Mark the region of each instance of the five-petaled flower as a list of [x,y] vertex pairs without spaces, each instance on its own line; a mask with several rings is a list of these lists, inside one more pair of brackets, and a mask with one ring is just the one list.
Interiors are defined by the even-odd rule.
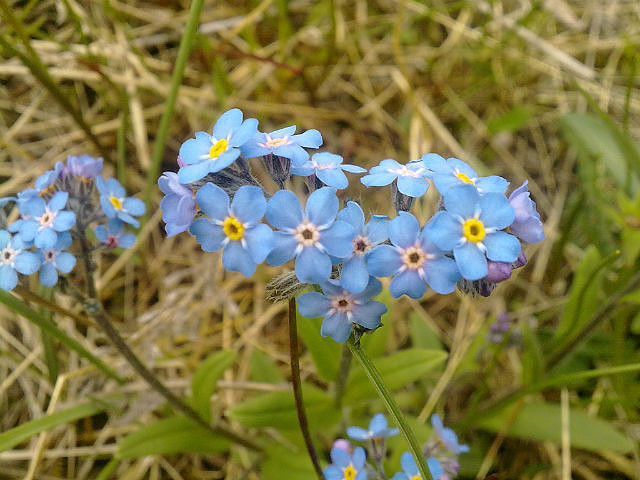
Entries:
[[124,222],[132,225],[137,228],[140,223],[134,218],[145,213],[145,205],[141,200],[131,197],[126,197],[125,189],[122,186],[116,179],[112,178],[105,181],[101,176],[96,177],[96,186],[100,195],[100,204],[105,215],[109,218],[118,218]]
[[252,140],[246,142],[241,148],[242,154],[247,158],[271,155],[290,159],[293,166],[297,166],[302,164],[310,157],[305,148],[319,148],[323,142],[321,134],[317,130],[313,129],[308,130],[303,133],[294,135],[297,126],[293,125],[268,133],[257,132],[254,136]]
[[452,251],[457,265],[463,277],[469,280],[477,280],[486,276],[488,272],[487,259],[500,262],[514,262],[520,254],[521,246],[517,238],[501,230],[512,224],[515,215],[504,194],[488,193],[481,196],[473,185],[460,185],[449,188],[444,194],[444,205],[447,211],[439,211],[428,224],[426,228],[429,237],[433,243],[443,250]]
[[461,277],[454,261],[446,256],[444,251],[437,247],[427,236],[427,226],[421,231],[417,220],[412,214],[400,211],[398,216],[389,223],[389,237],[392,245],[380,245],[374,248],[369,255],[367,266],[370,274],[377,276],[387,276],[394,275],[389,289],[392,296],[398,297],[404,294],[416,299],[421,297],[426,290],[426,283],[437,293],[444,294],[452,293],[455,288],[456,283]]
[[[401,457],[401,465],[404,472],[395,473],[391,480],[420,480],[423,478],[420,474],[416,463],[412,455],[408,452],[404,452]],[[443,472],[440,462],[434,458],[427,458],[427,465],[434,480],[439,480]]]
[[429,183],[427,179],[428,172],[426,167],[420,162],[413,162],[403,165],[392,159],[386,159],[381,161],[379,165],[372,168],[367,175],[361,178],[361,182],[367,187],[374,186],[383,186],[391,184],[397,178],[397,187],[398,191],[405,195],[412,197],[419,197],[425,194],[429,187]]
[[0,230],[0,288],[7,291],[12,290],[17,285],[18,279],[17,273],[28,275],[35,273],[40,266],[40,258],[36,253],[25,250],[30,246],[23,241],[20,235],[13,236],[8,232],[4,230]]
[[196,132],[195,137],[183,143],[179,152],[179,157],[186,165],[180,168],[178,175],[181,183],[187,184],[201,179],[209,173],[215,173],[231,165],[239,156],[241,152],[239,148],[253,137],[257,130],[258,120],[251,118],[244,120],[242,112],[236,108],[223,113],[214,126],[212,136],[205,132]]
[[344,258],[340,278],[341,286],[354,293],[358,293],[364,290],[369,280],[369,273],[367,269],[367,260],[369,253],[373,247],[387,240],[388,236],[388,217],[379,215],[373,215],[370,221],[365,226],[364,219],[364,214],[360,206],[356,202],[348,201],[346,207],[338,213],[337,219],[347,222],[354,228],[355,236],[352,241],[353,251],[348,257]]
[[196,211],[195,195],[191,189],[180,182],[177,174],[172,172],[164,172],[158,181],[158,185],[165,196],[161,201],[160,206],[162,210],[162,218],[165,223],[165,229],[169,237],[187,230],[193,221]]
[[536,243],[542,241],[545,237],[539,213],[537,211],[535,202],[530,198],[530,194],[528,190],[528,182],[526,179],[522,185],[511,193],[508,200],[515,212],[515,217],[513,223],[509,226],[509,230],[520,239],[528,243]]
[[71,253],[64,251],[69,248],[72,242],[72,236],[67,232],[63,232],[58,234],[57,240],[53,248],[40,250],[41,259],[41,263],[39,278],[41,284],[48,287],[52,287],[56,285],[58,281],[58,271],[67,274],[75,267],[76,259]]
[[456,158],[450,158],[446,160],[438,154],[430,153],[423,156],[421,159],[425,167],[431,172],[431,177],[438,191],[443,195],[451,186],[468,184],[475,186],[480,194],[482,194],[490,192],[504,194],[509,184],[504,178],[498,176],[478,177],[477,172],[466,163]]
[[388,428],[386,417],[381,412],[373,416],[370,422],[367,430],[361,427],[353,426],[347,428],[347,432],[348,436],[355,440],[363,441],[367,441],[394,436],[398,434],[399,430],[395,428]]
[[431,418],[431,423],[435,433],[442,447],[448,450],[455,455],[468,452],[470,448],[466,445],[460,444],[457,436],[453,430],[444,426],[441,418],[437,414],[433,414]]
[[271,265],[281,265],[295,257],[295,271],[299,280],[304,283],[318,283],[329,278],[332,267],[332,261],[330,255],[339,258],[347,257],[352,252],[353,227],[346,222],[335,219],[340,205],[334,188],[324,187],[315,191],[308,197],[304,212],[296,195],[289,190],[278,190],[268,202],[266,213],[266,219],[272,226],[281,230],[275,232],[274,248],[267,257],[267,262]]
[[23,201],[18,202],[19,210],[23,217],[19,225],[19,230],[23,241],[28,242],[34,241],[35,248],[48,249],[53,247],[57,240],[58,236],[58,232],[66,231],[72,228],[76,220],[75,214],[70,211],[63,210],[67,202],[68,196],[67,192],[59,191],[52,196],[48,203],[38,196],[34,195],[29,196]]
[[304,162],[298,166],[293,166],[291,170],[291,174],[302,176],[309,176],[313,174],[326,185],[338,189],[343,189],[347,187],[349,182],[343,170],[352,173],[363,173],[367,170],[355,165],[347,164],[343,164],[343,158],[339,155],[326,152],[321,152],[313,155],[310,160]]
[[95,236],[101,243],[107,247],[112,248],[118,247],[125,248],[131,247],[135,242],[136,238],[134,234],[124,232],[124,224],[119,218],[113,218],[108,221],[107,225],[97,225],[94,229]]
[[337,342],[343,342],[347,340],[351,332],[354,323],[371,330],[377,328],[380,324],[380,317],[388,310],[384,304],[370,299],[380,293],[382,289],[381,283],[371,276],[366,289],[358,294],[354,294],[341,287],[337,281],[333,280],[320,281],[320,286],[323,292],[308,292],[301,295],[298,299],[298,307],[300,314],[308,318],[324,317],[320,332],[323,337],[329,336]]
[[273,231],[265,223],[258,223],[264,215],[267,207],[262,189],[254,186],[243,186],[238,189],[231,203],[226,192],[212,183],[208,183],[196,192],[196,202],[204,213],[212,219],[198,218],[192,223],[189,231],[201,245],[204,251],[212,252],[223,248],[222,259],[224,268],[229,271],[237,271],[248,277],[254,273],[257,265],[263,262],[273,247],[274,238]]
[[330,453],[332,464],[326,467],[323,472],[326,480],[367,480],[367,474],[364,465],[365,465],[366,455],[363,447],[356,447],[351,455],[346,451],[340,448],[332,448]]

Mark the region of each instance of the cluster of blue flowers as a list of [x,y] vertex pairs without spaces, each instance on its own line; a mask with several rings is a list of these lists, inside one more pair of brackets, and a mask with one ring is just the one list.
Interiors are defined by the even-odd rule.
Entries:
[[[354,448],[349,440],[339,439],[334,442],[330,455],[332,463],[323,471],[326,480],[367,480],[367,478],[388,478],[384,470],[384,461],[386,457],[386,438],[394,436],[400,433],[398,429],[388,427],[386,417],[379,412],[371,420],[367,429],[355,426],[347,427],[347,435],[353,440],[365,443],[367,451],[359,446]],[[434,431],[432,438],[426,443],[423,452],[433,480],[451,480],[456,477],[460,468],[457,458],[460,454],[470,451],[468,446],[460,444],[454,431],[444,426],[438,415],[433,415],[431,421]],[[404,452],[401,456],[401,462],[402,472],[395,473],[391,480],[418,480],[422,478],[414,458],[409,452]],[[367,452],[369,458],[373,465],[367,463]]]
[[[324,317],[321,334],[342,343],[348,338],[354,325],[364,330],[376,329],[386,308],[372,299],[382,288],[376,277],[391,277],[390,292],[394,297],[405,295],[418,300],[429,287],[439,294],[449,294],[458,287],[488,296],[495,284],[510,277],[512,269],[527,263],[521,243],[538,242],[545,238],[540,217],[529,194],[526,182],[506,197],[509,182],[498,176],[481,177],[465,162],[431,153],[404,165],[392,159],[384,159],[359,180],[366,187],[391,185],[397,216],[392,219],[382,215],[373,215],[367,220],[361,206],[351,200],[342,208],[336,192],[349,184],[346,173],[366,173],[364,168],[343,163],[341,155],[325,152],[309,154],[306,149],[318,149],[322,144],[321,134],[314,129],[295,135],[296,126],[291,126],[269,133],[259,132],[257,119],[244,119],[241,110],[233,109],[223,114],[214,125],[212,133],[198,132],[179,149],[179,173],[165,172],[158,183],[165,196],[161,203],[167,234],[171,236],[188,230],[206,251],[221,251],[224,268],[250,277],[261,262],[277,266],[293,260],[296,276],[301,283],[318,285],[320,291],[305,293],[298,298],[299,312],[306,317]],[[442,209],[423,225],[409,211],[415,199],[427,193],[432,182],[440,193]],[[279,189],[271,195],[252,174],[248,159],[259,157]],[[303,206],[297,194],[284,188],[293,176],[305,177],[308,195]]]
[[[58,283],[60,273],[69,274],[76,264],[76,257],[71,251],[74,238],[81,238],[87,245],[86,230],[94,225],[95,238],[104,247],[130,247],[135,241],[135,235],[124,232],[124,224],[139,226],[136,218],[144,213],[145,207],[143,201],[127,196],[124,189],[116,179],[102,179],[103,159],[83,155],[68,157],[66,163],[58,162],[52,170],[46,172],[35,181],[34,188],[27,189],[14,196],[0,199],[0,288],[7,291],[16,288],[19,280],[18,274],[29,275],[39,272],[39,280],[42,285],[52,287]],[[17,207],[19,218],[9,224],[11,204]]]

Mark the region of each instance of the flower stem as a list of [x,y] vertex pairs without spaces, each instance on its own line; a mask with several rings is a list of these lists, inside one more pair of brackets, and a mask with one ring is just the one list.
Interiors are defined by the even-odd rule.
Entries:
[[424,456],[413,431],[411,429],[385,384],[380,374],[371,360],[355,341],[353,335],[347,340],[347,345],[352,354],[358,361],[364,369],[366,374],[373,384],[388,410],[400,429],[412,452],[421,475],[424,480],[433,480]]
[[334,400],[336,408],[340,409],[342,404],[342,400],[345,390],[347,381],[352,363],[352,356],[347,345],[345,344],[342,349],[341,357],[336,380],[334,396]]
[[308,453],[319,479],[323,480],[324,476],[319,462],[317,453],[312,441],[307,418],[303,401],[299,364],[298,343],[296,316],[297,315],[295,298],[291,298],[289,302],[288,318],[289,332],[290,356],[292,384],[295,402],[301,432],[303,436]]

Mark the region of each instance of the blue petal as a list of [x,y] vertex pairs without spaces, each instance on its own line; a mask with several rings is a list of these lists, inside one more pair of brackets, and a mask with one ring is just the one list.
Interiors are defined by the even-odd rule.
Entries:
[[443,472],[443,470],[441,466],[439,461],[435,458],[428,458],[427,461],[427,465],[434,480],[439,480]]
[[390,479],[393,480],[409,480],[409,478],[406,474],[402,472],[398,472]]
[[292,166],[290,172],[292,175],[303,176],[309,176],[315,173],[315,169],[310,162],[305,162],[305,163],[297,167],[296,166]]
[[267,155],[271,153],[271,149],[261,146],[255,143],[255,139],[251,142],[247,142],[241,147],[241,151],[245,158],[251,158],[263,156]]
[[346,207],[338,212],[337,216],[337,220],[345,221],[351,225],[354,229],[356,235],[362,234],[364,229],[364,214],[361,208],[357,203],[352,201],[348,201]]
[[412,270],[405,270],[396,275],[392,280],[388,290],[394,298],[399,298],[403,293],[414,299],[419,299],[426,292],[426,284],[416,271]]
[[127,197],[123,202],[123,208],[130,214],[134,216],[139,216],[145,214],[145,205],[143,201],[139,199],[131,197]]
[[104,195],[103,195],[99,198],[101,209],[102,207],[103,212],[108,218],[112,218],[116,216],[116,211],[112,204],[111,203],[108,196]]
[[370,276],[368,284],[364,291],[356,295],[354,295],[354,299],[358,301],[365,301],[381,293],[382,289],[382,283],[374,277]]
[[312,224],[319,226],[327,225],[331,224],[337,215],[339,204],[335,189],[326,187],[323,187],[313,192],[308,198],[305,209],[307,216]]
[[222,259],[224,268],[228,271],[233,271],[242,273],[246,277],[251,277],[255,271],[256,267],[256,263],[252,259],[250,254],[242,246],[241,241],[231,241],[223,248]]
[[351,426],[346,429],[347,435],[354,440],[365,441],[369,440],[371,438],[368,431],[360,427],[355,426]]
[[442,194],[446,192],[452,187],[461,184],[461,181],[455,176],[451,173],[432,173],[432,179],[437,190]]
[[434,172],[444,172],[448,170],[448,167],[445,159],[441,156],[437,154],[433,153],[429,153],[420,158],[426,168]]
[[520,243],[516,237],[501,231],[497,231],[486,235],[483,242],[487,250],[487,256],[491,261],[508,262],[514,262],[519,256],[521,249]]
[[273,248],[266,258],[267,264],[275,266],[281,265],[292,259],[296,253],[297,242],[292,234],[276,231],[273,235],[273,240],[274,244]]
[[330,301],[326,296],[318,292],[308,292],[301,295],[297,298],[297,303],[299,314],[307,318],[316,318],[325,316],[331,308]]
[[461,246],[454,248],[453,252],[456,262],[461,274],[465,279],[472,280],[477,280],[486,276],[488,272],[487,260],[483,252],[474,244],[470,242],[466,242]]
[[314,129],[310,129],[302,133],[303,134],[294,135],[291,137],[296,143],[302,147],[311,148],[319,148],[323,142],[322,137],[319,131]]
[[461,279],[461,275],[454,260],[447,257],[440,257],[428,261],[425,270],[425,278],[428,285],[436,292],[440,294],[447,294],[451,293],[455,290],[457,282]]
[[240,154],[240,150],[236,148],[233,148],[223,153],[218,157],[208,162],[210,166],[210,172],[213,173],[217,172],[229,166],[238,158]]
[[416,178],[408,176],[398,176],[397,185],[398,191],[404,194],[414,198],[420,197],[426,193],[429,187],[429,182],[424,178]]
[[268,222],[275,228],[288,229],[294,229],[303,222],[303,214],[301,206],[297,196],[293,192],[286,190],[279,190],[268,201],[265,215]]
[[342,170],[346,171],[350,173],[363,173],[367,171],[366,169],[356,165],[348,164],[342,164],[341,166]]
[[34,273],[40,268],[41,262],[40,257],[36,254],[32,252],[28,251],[22,251],[16,255],[14,262],[15,271],[16,270],[20,273],[25,275],[29,275]]
[[375,247],[370,251],[367,257],[367,268],[370,274],[377,277],[382,277],[394,275],[402,266],[401,256],[397,249],[389,245],[382,244]]
[[449,158],[447,161],[448,166],[450,167],[452,172],[456,169],[460,172],[464,174],[471,179],[477,178],[478,176],[476,171],[465,162],[460,160],[456,158]]
[[56,215],[53,221],[53,227],[56,231],[60,232],[68,230],[73,227],[76,221],[76,218],[74,213],[70,211],[59,211]]
[[[129,248],[135,243],[136,239],[135,235],[134,235],[130,233],[125,233],[120,236],[118,240],[117,245],[122,248]],[[180,230],[183,231],[185,230]]]
[[499,176],[488,176],[486,177],[482,177],[477,180],[475,185],[480,192],[484,194],[492,192],[500,194],[504,194],[508,187],[509,183],[507,180]]
[[321,231],[320,237],[319,241],[327,252],[331,255],[340,258],[344,258],[350,255],[353,250],[353,245],[352,241],[355,235],[353,228],[350,224],[340,221],[335,221],[328,229]]
[[483,223],[486,228],[503,229],[511,225],[515,217],[515,212],[513,208],[509,203],[505,196],[497,193],[489,193],[482,196],[479,202],[481,209],[481,213],[479,218]]
[[16,272],[8,265],[0,265],[0,288],[6,291],[10,291],[17,285],[18,279]]
[[227,139],[232,133],[236,129],[242,124],[243,116],[241,110],[234,108],[223,113],[216,122],[213,128],[213,136],[216,140]]
[[48,262],[43,264],[40,271],[39,278],[41,284],[48,287],[52,287],[56,285],[58,280],[58,273],[56,269],[52,263]]
[[397,174],[389,173],[378,173],[366,175],[360,178],[361,183],[367,187],[376,186],[384,186],[388,185],[394,181],[397,177]]
[[373,330],[380,326],[380,317],[387,312],[387,308],[383,303],[376,301],[370,301],[354,308],[352,321],[368,329]]
[[207,183],[198,190],[196,194],[196,202],[197,204],[203,212],[214,220],[222,222],[229,216],[229,197],[223,189],[211,183]]
[[373,416],[369,424],[369,431],[376,432],[380,430],[386,429],[388,424],[385,415],[381,413],[378,413]]
[[61,272],[66,274],[70,272],[74,267],[76,263],[76,258],[71,254],[67,252],[61,252],[56,255],[54,262],[57,269]]
[[38,229],[39,224],[33,220],[23,220],[20,225],[20,235],[24,241],[28,242],[33,241],[34,238]]
[[305,162],[309,157],[308,152],[298,145],[292,144],[290,145],[283,145],[278,147],[274,149],[273,153],[278,156],[290,159],[293,166],[298,166]]
[[479,199],[479,195],[475,187],[471,185],[465,184],[463,185],[459,185],[449,188],[444,195],[444,204],[447,211],[452,214],[461,216],[464,220],[473,217],[478,206]]
[[366,263],[363,256],[354,256],[344,262],[341,273],[340,280],[340,284],[347,290],[353,293],[361,293],[366,287],[369,280],[369,274],[366,267]]
[[196,240],[201,244],[203,251],[212,252],[219,250],[223,246],[222,242],[226,239],[226,237],[221,226],[213,224],[210,220],[201,218],[194,221],[189,228],[189,232],[196,237]]
[[267,205],[262,188],[255,186],[250,186],[246,185],[239,188],[233,198],[230,209],[234,216],[244,223],[257,223],[264,215]]
[[[198,138],[192,138],[184,142],[181,146],[179,151],[179,155],[184,163],[188,165],[197,164],[201,163],[204,159],[203,157],[208,158],[211,147],[211,139],[209,135],[204,132],[195,133]],[[188,183],[180,179],[181,183]],[[203,137],[204,134],[207,137]]]
[[183,166],[179,169],[178,174],[181,183],[186,184],[198,181],[204,177],[210,172],[211,168],[211,161],[201,161],[201,162]]
[[56,211],[60,210],[64,208],[67,202],[68,198],[68,193],[64,191],[57,191],[49,201],[48,206],[51,211]]
[[246,241],[246,247],[251,257],[255,263],[262,263],[273,248],[274,244],[274,234],[270,227],[264,224],[258,224],[244,231],[244,237]]
[[414,458],[409,452],[404,452],[401,457],[401,465],[406,474],[410,476],[417,475],[419,474],[418,468]]
[[357,470],[361,470],[364,466],[365,461],[366,459],[366,455],[364,449],[361,447],[356,447],[353,452],[352,457],[352,459],[353,463]]
[[46,210],[46,205],[43,199],[39,197],[31,197],[24,202],[19,202],[19,209],[20,213],[24,216],[34,217],[38,218],[44,214]]
[[369,222],[366,224],[365,231],[368,238],[372,243],[376,244],[384,242],[388,239],[388,231],[390,222],[388,217],[380,215],[373,215]]
[[67,232],[62,232],[58,234],[58,237],[54,248],[55,248],[56,251],[59,251],[67,249],[72,243],[72,239],[71,235]]
[[327,186],[339,189],[343,189],[347,187],[349,183],[347,178],[341,169],[338,168],[334,169],[327,169],[317,170],[316,174],[319,179]]
[[[284,127],[282,128],[269,133],[269,137],[273,139],[278,138],[282,138],[286,136],[291,136],[295,133],[296,127],[296,125],[292,125],[290,126]],[[266,134],[265,136],[265,141],[266,139]]]
[[349,321],[344,313],[336,313],[328,315],[324,319],[321,328],[321,336],[325,337],[329,336],[335,341],[340,343],[344,342],[348,339],[352,329],[352,323]]
[[0,229],[0,250],[1,250],[5,249],[7,245],[8,245],[11,238],[11,235],[5,230]]
[[447,212],[443,211],[438,211],[425,227],[426,235],[437,247],[445,251],[451,251],[455,246],[459,244],[463,238],[462,225],[457,219]]
[[298,255],[295,262],[295,270],[297,278],[303,283],[318,283],[330,277],[332,267],[330,257],[314,247],[306,247]]
[[389,225],[389,238],[392,244],[402,248],[406,248],[415,244],[418,238],[420,231],[419,223],[415,217],[410,213],[401,211],[397,217],[392,220]]
[[34,243],[35,247],[42,249],[49,249],[53,247],[57,239],[57,234],[53,228],[47,227],[37,232],[34,238]]
[[433,428],[440,437],[442,431],[444,427],[443,422],[441,418],[438,414],[433,414],[431,417],[431,424]]
[[337,467],[333,465],[329,465],[324,469],[323,474],[325,478],[325,480],[344,480],[344,477],[342,469]]
[[347,466],[351,463],[351,458],[348,452],[342,449],[336,448],[332,448],[330,452],[330,456],[333,463],[338,467],[343,468]]
[[229,145],[232,147],[239,147],[251,140],[255,135],[257,131],[258,119],[250,118],[246,119],[238,129],[234,131],[229,141]]
[[99,225],[94,228],[94,233],[96,237],[101,243],[105,243],[107,240],[107,235],[108,235],[106,227],[103,225]]
[[312,161],[319,165],[332,165],[337,166],[341,164],[343,160],[342,156],[328,152],[322,152],[312,155]]

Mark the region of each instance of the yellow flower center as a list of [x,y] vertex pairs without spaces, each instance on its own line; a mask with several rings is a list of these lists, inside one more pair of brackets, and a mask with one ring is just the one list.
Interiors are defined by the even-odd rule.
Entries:
[[110,196],[110,202],[115,209],[118,210],[122,210],[122,202],[119,198],[112,196]]
[[482,222],[476,219],[467,219],[463,226],[463,233],[465,238],[469,241],[475,243],[482,241],[486,235],[484,226]]
[[357,474],[356,470],[352,464],[350,464],[343,470],[344,480],[354,480]]
[[422,480],[422,477],[419,475],[415,475],[411,477],[410,480]]
[[223,230],[226,235],[232,240],[239,240],[243,238],[244,230],[244,225],[234,217],[230,216],[225,219],[223,226]]
[[475,183],[475,181],[471,179],[465,174],[461,172],[457,172],[456,175],[458,179],[465,183],[474,185]]
[[228,141],[225,139],[221,139],[216,142],[211,148],[209,154],[210,158],[216,158],[218,157],[227,150],[228,145]]
[[266,145],[270,147],[275,148],[280,146],[287,145],[289,142],[287,137],[284,137],[280,138],[276,138],[266,141]]

